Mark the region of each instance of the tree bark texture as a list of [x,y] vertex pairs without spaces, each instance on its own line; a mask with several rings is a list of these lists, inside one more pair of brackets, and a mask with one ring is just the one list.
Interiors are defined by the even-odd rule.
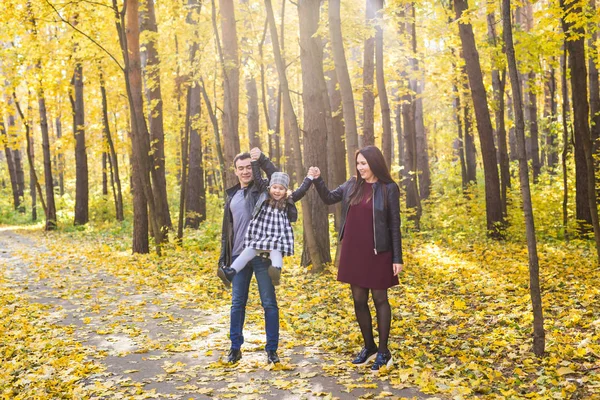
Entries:
[[[25,128],[26,144],[27,146],[26,151],[30,172],[30,192],[32,204],[32,221],[37,221],[37,201],[36,190],[37,188],[37,193],[40,197],[40,201],[45,215],[47,215],[47,208],[43,196],[41,186],[39,182],[35,168],[34,138],[31,135],[31,130],[29,121],[26,119],[14,92],[13,93],[13,97],[15,106]],[[28,106],[28,115],[31,115],[31,108]]]
[[[374,102],[375,104],[373,89],[374,91],[374,59],[375,37],[370,34],[364,41],[363,66],[362,76],[363,78],[363,90],[362,94],[363,100],[362,109],[363,107],[362,130],[362,142],[361,146],[375,145],[374,122]],[[366,0],[366,25],[371,26],[375,18],[375,5],[373,0]]]
[[[325,177],[329,177],[328,156],[328,148],[326,110],[330,108],[323,71],[322,60],[322,45],[319,38],[315,37],[318,28],[320,11],[320,0],[300,0],[298,4],[300,41],[300,56],[302,77],[303,122],[304,164],[308,166],[318,166],[321,170],[321,174]],[[322,262],[331,262],[329,239],[329,227],[327,207],[320,199],[316,191],[309,191],[305,198],[311,214],[313,231],[318,249],[319,257]],[[303,265],[310,265],[310,251],[306,240],[303,255]],[[299,182],[305,175],[298,175]]]
[[[294,160],[296,175],[298,180],[305,176],[305,172],[303,168],[300,141],[300,134],[297,120],[292,103],[285,68],[281,54],[278,35],[272,8],[271,0],[265,0],[267,16],[273,47],[273,51],[275,58],[282,93],[283,101],[284,120],[288,121],[293,142],[294,152]],[[312,214],[306,196],[302,201],[304,235],[308,248],[314,271],[318,271],[322,270],[322,262],[313,227]]]
[[346,59],[341,28],[340,5],[340,0],[330,0],[329,5],[328,14],[331,45],[337,78],[339,83],[342,100],[342,104],[343,118],[345,126],[345,135],[347,160],[348,164],[348,170],[352,175],[355,170],[355,154],[358,149],[358,133],[355,108],[354,97]]
[[[57,157],[57,165],[56,165],[58,172],[58,177],[59,195],[62,196],[64,195],[64,173],[65,165],[64,154],[59,150]],[[55,118],[56,136],[59,141],[62,137],[62,120],[60,116]]]
[[145,33],[148,40],[144,43],[146,64],[143,69],[145,75],[148,123],[150,136],[151,158],[156,179],[153,183],[152,188],[156,198],[161,198],[162,209],[161,213],[165,229],[172,228],[167,192],[164,144],[165,140],[163,118],[163,106],[160,75],[160,61],[157,47],[158,31],[155,12],[154,0],[145,0],[145,9],[142,13],[141,24],[141,30]]
[[[495,63],[492,70],[492,83],[494,98],[495,125],[496,127],[495,131],[500,171],[501,195],[502,207],[503,214],[507,216],[507,191],[510,186],[510,170],[507,146],[506,132],[504,116],[505,106],[504,98],[505,88],[505,81],[506,72],[504,68],[500,71]],[[490,41],[497,49],[499,45],[496,30],[496,21],[494,12],[487,14],[488,36]]]
[[[591,122],[591,137],[596,155],[599,145],[598,139],[600,138],[600,88],[598,67],[595,61],[598,55],[598,50],[596,46],[598,38],[598,27],[592,22],[590,26],[590,31],[591,35],[588,41],[588,73]],[[596,15],[597,11],[596,7],[595,0],[589,0],[589,10],[591,15]]]
[[113,182],[113,194],[115,205],[116,218],[119,222],[124,220],[123,201],[121,182],[119,170],[119,164],[117,155],[112,137],[108,116],[108,105],[105,84],[102,74],[100,76],[100,85],[102,100],[102,116],[104,136],[108,146],[109,152],[109,160],[111,175],[111,179]]
[[539,151],[539,133],[538,120],[537,99],[537,95],[535,91],[536,75],[534,72],[530,72],[527,76],[525,86],[528,92],[527,99],[527,110],[529,129],[529,140],[528,157],[532,163],[533,177],[534,183],[537,183],[541,170],[541,165]]
[[[596,200],[593,152],[590,129],[588,120],[589,116],[589,107],[587,95],[587,76],[585,54],[584,29],[573,25],[572,17],[582,18],[583,12],[580,5],[576,4],[569,7],[561,0],[561,4],[566,14],[563,18],[563,29],[568,36],[576,35],[574,40],[567,40],[567,46],[569,57],[569,64],[571,71],[571,83],[573,103],[575,150],[575,157],[576,165],[581,162],[578,152],[583,152],[583,165],[586,174],[585,178],[588,212],[594,232],[598,261],[600,265],[600,225]],[[576,176],[576,203],[580,195],[578,181],[583,178],[583,174]]]
[[556,83],[555,69],[551,67],[547,75],[546,84],[544,85],[545,91],[545,104],[544,111],[545,123],[544,127],[545,133],[545,145],[546,163],[551,174],[554,173],[558,163],[558,152],[556,139],[555,124],[557,120],[557,107],[556,96],[557,88]]
[[[260,121],[259,112],[257,83],[253,71],[254,70],[253,52],[251,43],[246,36],[241,38],[242,46],[241,52],[242,54],[242,63],[245,67],[244,69],[246,94],[247,98],[247,131],[249,147],[252,148],[257,147],[261,148],[260,137]],[[252,25],[250,19],[253,16],[249,13],[245,13],[244,17],[245,32],[252,32]],[[242,0],[243,7],[248,9],[248,0]]]
[[386,87],[384,71],[384,41],[383,20],[382,16],[383,8],[383,0],[375,0],[376,26],[375,45],[376,49],[375,53],[376,65],[376,75],[377,89],[380,105],[382,121],[382,152],[387,165],[391,169],[392,161],[392,138],[391,115],[390,107]]
[[[239,99],[239,67],[237,33],[234,5],[234,0],[219,0],[221,19],[221,25],[223,41],[222,59],[224,80],[224,109],[222,126],[224,143],[225,159],[232,160],[240,151],[240,144],[238,131]],[[237,179],[229,167],[226,176],[226,188],[235,184]]]
[[[329,160],[328,165],[329,176],[328,180],[330,182],[331,187],[336,187],[343,183],[347,178],[346,169],[346,150],[343,139],[345,127],[343,119],[342,102],[340,90],[338,90],[338,82],[336,73],[333,69],[326,72],[328,78],[327,85],[328,95],[332,111],[332,125],[333,137],[331,138],[334,155],[336,162],[334,163]],[[341,220],[341,203],[334,206],[335,223],[336,231],[339,231]],[[328,147],[329,145],[329,136],[328,138]]]
[[[149,155],[150,149],[149,135],[143,110],[142,80],[139,38],[139,5],[137,0],[127,0],[126,5],[127,12],[125,16],[121,15],[120,26],[126,28],[125,32],[120,28],[120,40],[126,65],[125,70],[126,85],[130,111],[133,167],[134,203],[134,252],[148,252],[148,220],[150,223],[156,244],[157,254],[161,252],[160,244],[163,240],[163,232],[161,228],[164,224],[161,211],[163,209],[160,197],[154,199],[150,175],[155,182],[156,176],[152,166],[152,161]],[[117,10],[116,0],[113,0],[114,9]],[[143,214],[147,214],[144,221]]]
[[[495,239],[502,237],[502,229],[504,222],[500,192],[500,186],[495,147],[493,139],[493,132],[484,83],[473,31],[471,24],[459,23],[459,33],[462,44],[468,78],[477,122],[484,168],[486,204],[487,232]],[[463,13],[468,9],[467,0],[453,0],[457,18],[461,18]]]
[[541,292],[539,278],[539,267],[534,219],[529,182],[529,176],[527,158],[525,151],[525,128],[522,105],[523,104],[512,35],[510,0],[502,0],[503,13],[504,39],[514,100],[513,104],[515,117],[517,145],[519,164],[519,176],[523,210],[525,221],[529,260],[530,294],[533,312],[533,350],[536,356],[541,357],[545,350],[545,336]]
[[78,62],[75,67],[72,81],[74,90],[74,106],[73,110],[74,116],[75,155],[76,163],[76,193],[74,223],[76,225],[85,225],[89,220],[89,196],[88,169],[85,130],[85,117],[83,83],[83,71],[82,64]]
[[[467,184],[475,184],[477,181],[477,159],[475,142],[473,132],[471,100],[465,97],[463,100],[464,105],[463,110],[464,144],[465,152],[466,172]],[[465,81],[465,85],[468,86],[466,83]]]
[[11,149],[11,145],[4,122],[0,120],[0,142],[4,143],[4,148],[7,164],[13,197],[13,201],[14,209],[17,210],[21,207],[21,195],[19,195],[17,181],[17,177],[14,159],[13,156],[13,150]]
[[190,94],[188,98],[189,104],[189,123],[186,127],[189,131],[189,169],[186,193],[186,219],[185,226],[197,229],[200,223],[206,219],[206,195],[204,177],[202,146],[200,127],[201,109],[201,92],[198,84],[190,88]]
[[567,53],[566,37],[563,44],[563,54],[560,61],[561,67],[562,120],[563,142],[563,146],[561,154],[561,160],[563,184],[562,212],[563,216],[563,230],[566,240],[569,241],[568,222],[568,198],[569,194],[568,189],[568,173],[567,160],[571,141],[571,137],[569,133],[569,115],[570,111],[567,78]]
[[415,100],[415,116],[416,138],[416,143],[417,165],[419,173],[419,192],[421,200],[429,199],[431,188],[431,175],[429,165],[429,159],[427,133],[425,128],[424,119],[423,101],[421,96],[423,89],[423,81],[417,81],[416,84],[417,85],[416,90],[417,96]]

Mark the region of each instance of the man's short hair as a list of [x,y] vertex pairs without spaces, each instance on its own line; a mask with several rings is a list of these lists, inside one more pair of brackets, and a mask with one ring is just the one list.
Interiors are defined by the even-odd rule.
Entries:
[[234,169],[237,167],[236,164],[238,160],[242,160],[247,159],[251,157],[249,152],[244,152],[235,156],[233,163]]

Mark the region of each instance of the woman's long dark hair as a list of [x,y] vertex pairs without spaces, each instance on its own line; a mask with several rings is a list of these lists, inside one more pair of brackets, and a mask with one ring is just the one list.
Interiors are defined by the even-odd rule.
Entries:
[[[394,182],[384,158],[384,157],[380,149],[373,145],[369,145],[357,150],[355,154],[355,166],[358,155],[361,154],[366,160],[371,170],[378,180],[385,184]],[[365,181],[361,176],[357,167],[356,170],[356,181],[350,193],[349,199],[350,205],[358,205],[362,200],[364,195],[365,185],[363,184]]]

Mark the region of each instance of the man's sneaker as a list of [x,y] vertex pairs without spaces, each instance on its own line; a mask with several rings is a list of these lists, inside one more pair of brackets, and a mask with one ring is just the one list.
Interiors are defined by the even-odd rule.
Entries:
[[272,363],[275,364],[280,363],[280,360],[278,356],[276,351],[271,350],[267,350],[268,363]]
[[275,266],[270,265],[268,268],[268,273],[271,279],[274,286],[276,286],[280,284],[280,282],[281,268],[273,267]]
[[365,347],[364,346],[352,362],[352,364],[360,366],[364,365],[375,358],[378,353],[377,352],[377,348],[371,349],[369,349]]
[[229,288],[231,285],[232,280],[236,273],[236,272],[237,271],[230,267],[220,267],[217,272],[217,276],[221,279],[226,287]]
[[393,360],[390,352],[388,351],[385,353],[378,352],[375,361],[372,366],[371,369],[373,371],[378,371],[381,367],[386,366],[386,368],[390,368],[393,364]]
[[238,362],[242,357],[242,355],[241,350],[237,349],[230,349],[229,353],[228,354],[227,363],[232,364],[234,364]]

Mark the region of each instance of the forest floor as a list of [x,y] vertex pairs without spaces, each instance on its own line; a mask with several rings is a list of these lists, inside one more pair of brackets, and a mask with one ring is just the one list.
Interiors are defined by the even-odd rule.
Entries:
[[131,254],[131,227],[126,223],[67,227],[59,231],[44,232],[39,225],[0,228],[0,398],[21,399],[138,399],[151,398],[172,399],[229,398],[243,399],[374,398],[489,399],[600,399],[600,271],[590,240],[576,239],[565,242],[550,235],[548,226],[538,245],[545,334],[545,355],[537,358],[532,351],[532,319],[527,249],[517,223],[513,223],[505,241],[493,241],[470,227],[478,225],[460,213],[449,213],[429,222],[436,230],[413,232],[409,231],[403,241],[405,267],[400,276],[400,285],[388,291],[393,314],[389,346],[396,362],[393,368],[374,374],[367,369],[355,368],[348,362],[362,346],[348,287],[335,279],[336,268],[329,264],[321,273],[311,273],[300,265],[300,247],[294,256],[286,258],[281,285],[277,288],[281,329],[280,354],[283,362],[275,367],[267,364],[264,349],[264,321],[256,286],[252,283],[247,310],[243,359],[236,367],[223,362],[229,347],[228,318],[231,294],[215,275],[219,249],[220,223],[214,215],[197,230],[186,231],[182,244],[165,244],[162,256]]
[[[218,278],[189,276],[174,287],[151,275],[144,276],[143,268],[135,270],[108,262],[111,253],[100,240],[86,249],[66,234],[45,235],[38,231],[0,228],[0,282],[4,323],[0,336],[5,336],[2,345],[3,370],[0,374],[0,393],[11,398],[95,398],[108,399],[129,398],[190,399],[223,398],[249,399],[362,398],[431,398],[415,389],[390,384],[387,371],[380,374],[371,373],[368,368],[355,368],[310,342],[305,344],[286,329],[282,329],[280,355],[283,363],[276,366],[267,364],[264,348],[264,334],[258,296],[254,288],[250,295],[249,316],[245,329],[245,342],[242,361],[233,367],[224,363],[228,347],[229,293],[220,287]],[[196,291],[205,291],[210,288],[211,295],[193,296]],[[154,267],[149,259],[142,257],[148,268]]]

